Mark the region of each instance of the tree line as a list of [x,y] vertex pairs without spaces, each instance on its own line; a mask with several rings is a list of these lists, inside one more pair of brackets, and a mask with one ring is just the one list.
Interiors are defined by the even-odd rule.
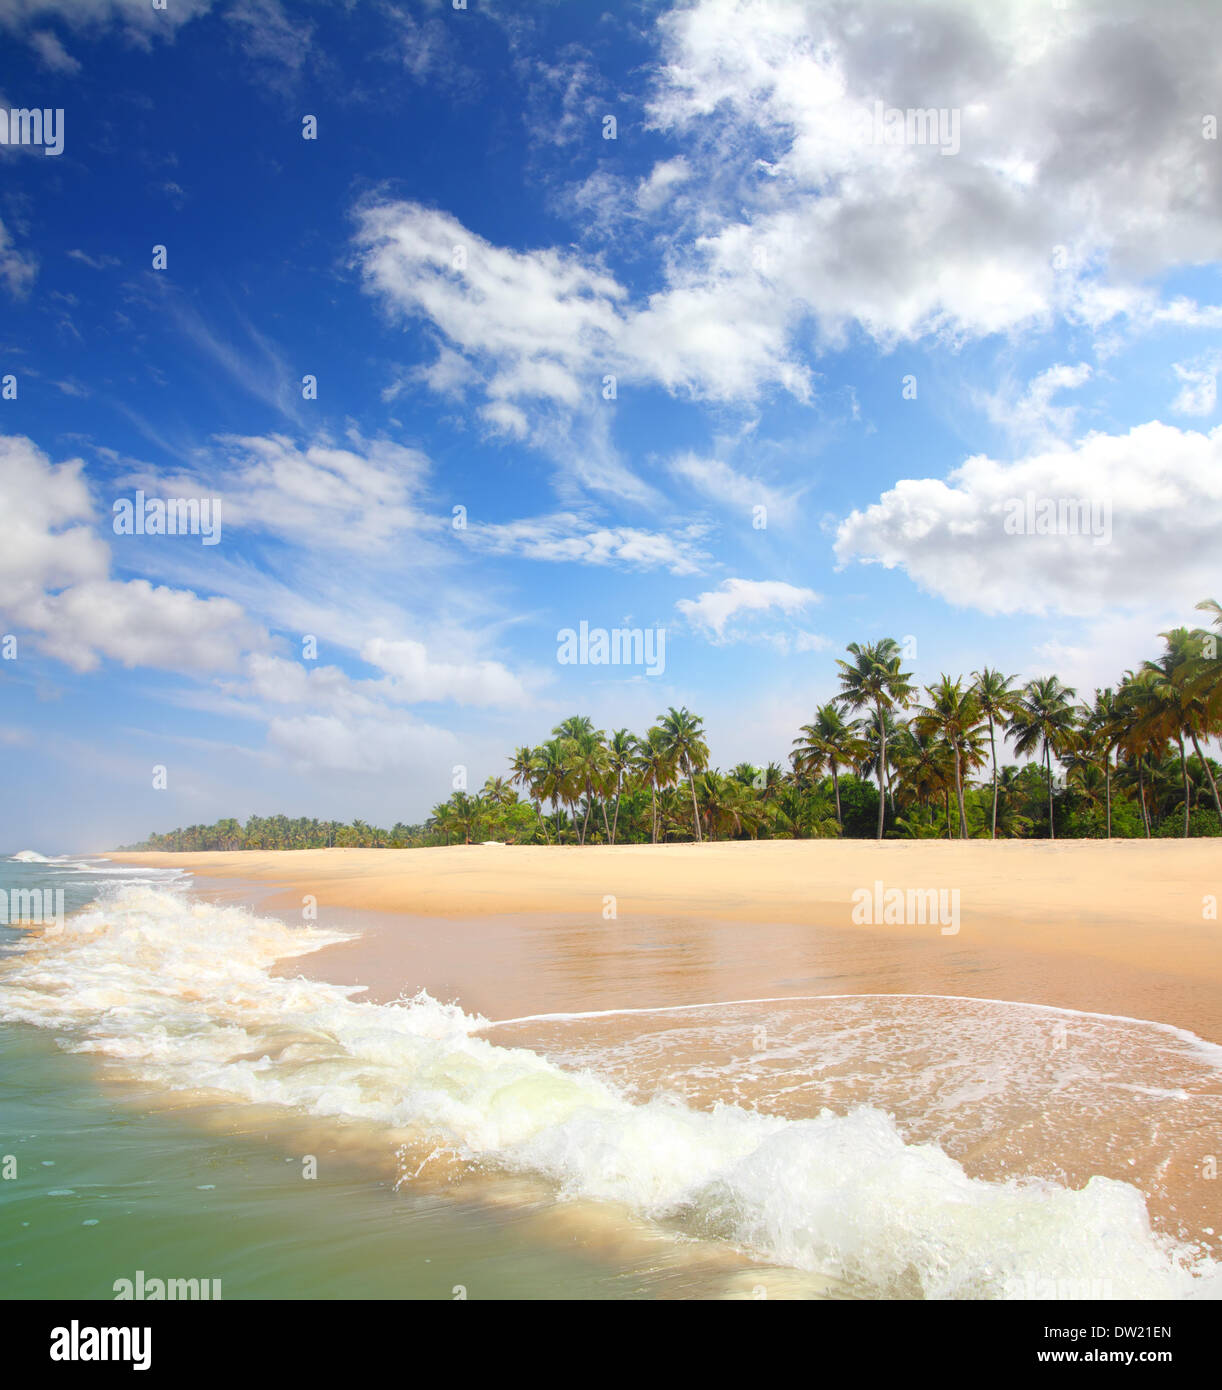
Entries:
[[[478,792],[460,791],[433,807],[425,823],[382,829],[365,823],[253,817],[151,835],[133,850],[297,849],[339,846],[418,847],[493,840],[540,844],[603,844],[773,838],[1157,837],[1222,834],[1218,765],[1201,746],[1222,733],[1222,668],[1215,631],[1181,627],[1162,633],[1163,652],[1082,701],[1054,675],[1025,682],[990,667],[916,689],[894,639],[850,644],[838,664],[840,689],[798,732],[785,763],[712,768],[701,718],[686,708],[671,708],[643,733],[599,730],[587,716],[565,718],[540,745],[516,748],[503,775],[489,777]],[[1207,599],[1198,605],[1222,632],[1222,605]],[[1023,764],[1001,764],[997,752],[1008,741]]]

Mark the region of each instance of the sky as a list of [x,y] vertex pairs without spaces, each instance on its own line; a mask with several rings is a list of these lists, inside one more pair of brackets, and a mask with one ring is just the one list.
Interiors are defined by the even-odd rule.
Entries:
[[[1222,290],[1222,46],[1209,2],[700,0],[674,5],[434,0],[0,0],[0,233],[0,848],[99,849],[183,824],[269,813],[415,823],[464,776],[474,788],[571,713],[641,732],[672,704],[702,716],[715,766],[785,759],[798,727],[838,689],[835,661],[849,641],[902,640],[918,683],[994,666],[1023,678],[1055,672],[1084,696],[1159,651],[1159,630],[1201,620],[1193,605],[1220,590]],[[151,535],[121,518],[149,500],[194,500],[220,527]],[[640,630],[653,660],[563,660],[586,631]],[[1035,506],[1085,504],[1089,534],[1031,526]],[[40,133],[3,112],[35,108],[53,113]]]

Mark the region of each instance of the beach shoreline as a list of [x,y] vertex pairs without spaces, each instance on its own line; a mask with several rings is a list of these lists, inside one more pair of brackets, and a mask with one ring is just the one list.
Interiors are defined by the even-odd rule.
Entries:
[[[603,847],[471,846],[400,850],[352,849],[194,854],[108,852],[118,862],[186,869],[211,881],[240,880],[258,895],[261,908],[289,918],[317,909],[333,925],[353,924],[357,939],[292,964],[318,978],[365,986],[369,999],[384,1000],[423,988],[492,1019],[546,1012],[669,1007],[736,999],[851,993],[925,993],[1002,999],[1168,1023],[1222,1044],[1222,931],[1204,906],[1222,885],[1216,845],[1193,841],[939,842],[806,841]],[[952,932],[933,922],[854,922],[854,896],[878,885],[958,893],[959,921]]]

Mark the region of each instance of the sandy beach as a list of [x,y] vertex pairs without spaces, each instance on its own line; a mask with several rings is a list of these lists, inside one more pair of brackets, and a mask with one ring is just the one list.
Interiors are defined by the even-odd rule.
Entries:
[[[463,846],[408,850],[340,849],[269,853],[112,854],[117,861],[184,868],[212,880],[236,879],[265,887],[264,906],[290,913],[309,895],[338,923],[345,909],[361,910],[360,940],[321,952],[303,965],[327,980],[365,985],[376,1000],[423,987],[496,1020],[549,1011],[648,1008],[736,999],[843,993],[940,993],[1035,1003],[1167,1022],[1222,1043],[1222,928],[1206,915],[1206,901],[1222,889],[1222,855],[1209,839],[1099,842],[740,842],[677,846],[572,847]],[[881,882],[886,887],[958,890],[960,929],[952,934],[931,923],[853,923],[853,894]]]

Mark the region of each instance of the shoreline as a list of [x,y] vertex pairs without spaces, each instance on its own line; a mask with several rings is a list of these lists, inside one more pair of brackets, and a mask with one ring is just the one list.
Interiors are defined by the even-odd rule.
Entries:
[[[674,846],[566,847],[458,846],[447,849],[248,851],[205,854],[109,853],[116,862],[188,869],[218,886],[235,879],[235,892],[258,895],[260,910],[291,918],[307,897],[317,900],[319,921],[342,928],[346,915],[360,936],[291,964],[311,977],[367,986],[366,998],[379,1002],[422,988],[493,1020],[549,1013],[676,1007],[737,999],[851,993],[926,993],[980,997],[1167,1023],[1222,1045],[1222,929],[1203,915],[1203,900],[1222,889],[1222,865],[1208,841],[1143,842],[739,842]],[[875,883],[959,890],[960,930],[944,936],[937,924],[854,924],[852,894]]]

